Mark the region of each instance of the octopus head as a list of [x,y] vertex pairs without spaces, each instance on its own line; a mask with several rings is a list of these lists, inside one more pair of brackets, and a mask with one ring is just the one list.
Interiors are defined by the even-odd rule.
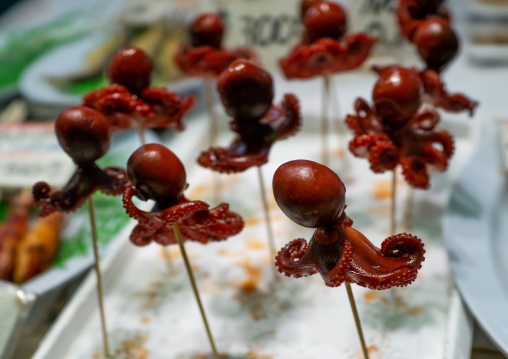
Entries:
[[111,60],[108,70],[108,75],[111,82],[121,85],[128,89],[132,93],[138,95],[150,85],[154,69],[154,67],[151,59],[143,50],[133,47],[127,47],[118,51]]
[[305,227],[314,228],[324,227],[332,225],[340,218],[344,211],[345,205],[345,187],[339,176],[327,167],[315,162],[306,160],[294,160],[286,163],[280,166],[275,173],[273,179],[273,190],[276,202],[284,213],[287,216],[296,223]]
[[111,136],[110,125],[108,121],[100,112],[88,107],[77,106],[68,108],[61,112],[55,122],[55,131],[59,142],[64,151],[71,157],[76,164],[80,165],[92,163],[107,153],[111,143]]
[[152,199],[159,203],[165,204],[167,203],[174,204],[177,200],[178,196],[183,192],[186,187],[186,175],[184,167],[182,163],[174,153],[162,145],[158,144],[147,144],[142,146],[133,153],[129,159],[127,165],[127,170],[128,176],[136,190],[136,195],[144,200]]
[[414,116],[422,104],[423,86],[417,72],[413,70],[398,66],[392,66],[387,68],[381,73],[379,78],[373,89],[373,100],[376,112],[383,120],[396,121],[405,121]]
[[252,62],[247,60],[236,60],[224,71],[218,76],[217,86],[223,103],[228,113],[232,116],[239,122],[254,122],[258,121],[268,112],[271,107],[273,99],[273,81],[271,75],[266,71]]
[[437,72],[441,71],[454,59],[458,52],[459,48],[459,41],[454,31],[447,20],[435,16],[431,16],[422,22],[415,32],[413,40],[417,47],[418,52],[422,59],[426,64],[428,69],[431,69]]
[[[337,40],[342,39],[345,34],[347,29],[346,22],[346,14],[340,5],[334,2],[320,1],[308,7],[303,18],[303,22],[305,27],[309,42],[314,42],[319,39],[327,37]],[[302,9],[304,4],[302,3]]]
[[193,48],[194,47],[209,46],[220,49],[224,32],[224,25],[222,19],[217,14],[211,13],[205,13],[200,15],[190,24],[189,31]]
[[433,15],[439,13],[440,9],[445,1],[443,0],[412,0],[406,2],[408,2],[407,8],[411,16],[417,19],[422,19],[429,15]]

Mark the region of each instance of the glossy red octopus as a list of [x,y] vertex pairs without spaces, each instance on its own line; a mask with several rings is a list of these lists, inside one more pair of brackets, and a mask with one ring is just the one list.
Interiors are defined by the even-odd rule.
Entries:
[[[203,201],[190,201],[183,196],[183,191],[187,188],[185,168],[176,155],[164,146],[157,144],[148,144],[142,146],[132,154],[128,161],[127,172],[132,184],[125,191],[123,195],[124,208],[129,216],[137,220],[138,224],[134,229],[130,237],[131,242],[138,246],[144,246],[154,241],[162,245],[167,245],[176,243],[173,233],[172,226],[178,222],[184,239],[206,243],[210,241],[221,241],[240,232],[243,227],[243,219],[237,214],[229,210],[229,205],[224,203],[212,209]],[[144,201],[151,200],[155,201],[155,205],[150,213],[136,207],[132,201],[133,195]]]
[[397,165],[401,165],[406,180],[412,187],[425,189],[429,187],[429,177],[428,170],[445,171],[454,150],[453,140],[450,134],[437,126],[440,118],[437,112],[432,108],[421,107],[424,90],[422,82],[417,71],[401,67],[395,66],[383,71],[373,90],[374,107],[372,108],[361,98],[357,99],[355,105],[356,114],[347,116],[346,123],[354,132],[354,138],[350,141],[349,148],[355,156],[368,159],[374,172],[379,173],[389,170],[394,170]]
[[[423,86],[423,103],[429,105],[439,108],[449,112],[458,112],[467,111],[471,117],[473,115],[475,110],[478,105],[478,102],[473,100],[461,93],[454,93],[450,94],[446,89],[445,85],[441,79],[440,75],[435,71],[430,69],[419,71],[413,67],[408,70],[412,71],[419,76]],[[396,65],[392,65],[390,66],[372,68],[381,76],[386,71],[396,70],[398,66]]]
[[111,85],[99,90],[89,92],[83,99],[83,106],[91,107],[105,115],[111,125],[113,131],[119,131],[137,127],[148,128],[170,127],[174,126],[179,130],[183,130],[183,116],[191,109],[195,101],[194,97],[175,94],[162,87],[150,87],[154,67],[151,58],[141,50],[133,47],[127,47],[117,52],[110,63],[108,73]]
[[76,210],[97,190],[109,195],[117,195],[122,194],[125,188],[130,184],[125,170],[117,167],[109,167],[101,170],[94,162],[106,154],[111,144],[111,126],[105,117],[100,113],[90,108],[84,107],[72,107],[63,111],[58,117],[55,123],[55,129],[58,140],[64,151],[70,156],[77,166],[76,171],[66,185],[60,191],[52,191],[49,185],[44,182],[38,182],[33,187],[33,195],[36,205],[41,207],[41,215],[47,215],[55,211],[67,212]]
[[425,63],[428,69],[440,72],[446,68],[449,63],[456,57],[459,49],[459,41],[457,36],[451,26],[449,13],[443,6],[444,0],[427,0],[423,1],[409,0],[400,0],[397,14],[402,34],[415,45],[421,58]]
[[364,235],[352,227],[353,222],[345,213],[345,186],[338,176],[326,166],[308,160],[296,160],[284,164],[278,168],[273,177],[273,192],[277,203],[286,216],[299,225],[316,229],[310,241],[300,238],[290,242],[277,254],[275,264],[279,271],[287,276],[298,277],[310,276],[319,272],[327,286],[334,287],[340,286],[343,282],[354,283],[367,288],[378,290],[387,289],[394,286],[405,286],[411,284],[415,279],[424,259],[424,245],[420,239],[410,234],[399,234],[386,238],[380,248],[375,247]]
[[218,89],[223,103],[227,111],[233,118],[230,125],[236,136],[228,148],[212,148],[201,153],[197,163],[213,170],[226,173],[243,171],[253,166],[261,166],[267,162],[270,149],[274,142],[284,139],[295,133],[300,125],[300,118],[298,100],[294,95],[286,94],[281,104],[277,106],[272,105],[273,97],[273,80],[269,73],[248,60],[237,60],[228,67],[218,78]]
[[302,19],[305,29],[302,42],[295,47],[287,57],[280,60],[280,65],[287,79],[305,79],[317,76],[324,76],[350,70],[359,67],[367,58],[377,39],[369,36],[364,33],[358,33],[346,35],[346,14],[339,4],[326,1],[302,1]]
[[197,17],[191,24],[189,28],[189,32],[191,44],[183,44],[179,47],[175,56],[175,61],[183,73],[188,76],[208,78],[215,78],[221,73],[234,61],[238,59],[247,59],[257,62],[257,56],[252,50],[242,47],[227,50],[223,48],[222,43],[224,32],[224,25],[221,18],[217,15],[213,13],[204,13]]

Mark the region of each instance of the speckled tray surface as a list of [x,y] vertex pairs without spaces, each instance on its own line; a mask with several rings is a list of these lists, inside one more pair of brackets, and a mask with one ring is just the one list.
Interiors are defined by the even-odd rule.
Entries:
[[[273,258],[269,257],[257,175],[255,169],[234,175],[217,175],[195,164],[196,151],[197,136],[193,133],[193,141],[186,140],[184,134],[170,146],[178,153],[179,146],[194,147],[184,151],[188,156],[181,156],[185,161],[189,186],[186,195],[189,199],[201,199],[214,205],[213,175],[220,183],[220,200],[230,203],[231,209],[242,214],[246,225],[240,234],[223,242],[204,245],[192,243],[186,245],[218,349],[229,358],[269,359],[278,358],[362,358],[361,351],[345,289],[326,287],[319,275],[299,279],[287,278],[279,274],[274,277]],[[432,189],[424,193],[417,190],[412,233],[423,239],[427,250],[425,262],[416,282],[409,287],[380,291],[373,291],[353,286],[366,339],[372,359],[441,358],[462,358],[470,350],[471,328],[460,301],[453,287],[447,256],[441,237],[440,217],[450,189],[450,174],[435,174],[432,180]],[[107,319],[111,343],[117,358],[151,359],[158,358],[199,359],[211,357],[211,352],[178,248],[174,245],[169,251],[174,271],[169,272],[159,246],[154,244],[144,248],[135,248],[128,240],[129,228],[117,238],[104,262]],[[391,174],[375,175],[369,170],[367,161],[352,158],[341,149],[339,138],[330,135],[333,152],[331,166],[346,183],[347,215],[353,219],[354,226],[378,246],[389,234],[389,206]],[[71,358],[75,359],[102,358],[100,329],[97,309],[94,276],[90,276],[64,311],[42,344],[34,358]],[[263,170],[277,247],[281,248],[290,240],[300,237],[310,239],[313,231],[295,225],[277,208],[271,189],[271,178],[278,165],[293,159],[303,158],[320,161],[319,133],[305,127],[298,135],[276,144]],[[401,179],[398,192],[399,218],[402,214],[407,188]],[[229,141],[231,134],[224,132],[218,142],[223,145]],[[407,231],[401,223],[397,232]],[[460,138],[456,144],[458,149],[462,147]]]

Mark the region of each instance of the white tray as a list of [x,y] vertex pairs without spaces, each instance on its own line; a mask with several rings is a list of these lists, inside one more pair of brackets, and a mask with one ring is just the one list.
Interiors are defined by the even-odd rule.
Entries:
[[[186,244],[218,349],[231,358],[320,358],[361,358],[361,352],[345,289],[326,287],[319,276],[297,279],[280,277],[276,282],[273,278],[273,259],[267,255],[266,231],[263,219],[256,172],[252,169],[241,174],[220,176],[222,200],[230,203],[231,209],[242,214],[246,222],[245,228],[239,235],[221,243],[213,243],[205,246],[193,243]],[[440,214],[448,196],[451,177],[455,172],[453,162],[449,174],[436,174],[432,180],[432,189],[424,193],[417,192],[414,233],[423,239],[427,250],[426,259],[417,281],[408,288],[398,288],[386,291],[371,291],[357,286],[353,288],[372,359],[441,358],[456,359],[469,357],[472,333],[471,323],[453,286],[446,253],[440,234]],[[160,249],[156,244],[143,248],[136,248],[128,242],[127,231],[115,242],[102,264],[105,277],[107,319],[112,348],[116,351],[116,358],[191,358],[195,359],[211,357],[211,352],[177,247],[170,247],[176,272],[169,276]],[[101,358],[101,339],[96,300],[95,277],[92,273],[63,312],[39,348],[33,359],[52,358]],[[354,227],[360,230],[377,246],[389,235],[389,199],[375,199],[372,193],[376,188],[389,186],[390,174],[375,175],[370,172],[367,161],[340,156],[335,137],[331,167],[337,171],[347,185],[347,214],[354,220]],[[319,138],[315,123],[319,122],[314,114],[304,112],[305,126],[298,135],[276,144],[270,156],[270,163],[263,168],[277,245],[279,249],[292,239],[300,237],[311,238],[312,231],[295,225],[283,215],[275,203],[271,190],[271,178],[276,168],[286,161],[299,158],[319,160]],[[195,160],[200,148],[206,147],[206,124],[204,117],[201,123],[196,122],[175,140],[171,147],[186,164],[189,188],[186,194],[190,199],[201,199],[213,204],[211,193],[212,172],[197,166]],[[468,153],[465,139],[457,139],[456,164]],[[398,207],[402,208],[406,187],[400,185]],[[232,135],[225,131],[219,140],[220,144],[228,143]],[[340,170],[352,166],[347,176]]]

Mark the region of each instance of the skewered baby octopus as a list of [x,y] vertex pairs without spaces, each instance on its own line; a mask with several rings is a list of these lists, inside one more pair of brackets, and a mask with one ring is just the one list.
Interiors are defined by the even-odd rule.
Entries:
[[[206,243],[210,241],[221,241],[240,232],[243,227],[243,219],[234,212],[229,211],[229,205],[224,203],[213,209],[209,209],[209,205],[201,201],[190,201],[182,194],[187,186],[184,166],[174,153],[162,145],[156,144],[147,144],[135,151],[128,160],[127,171],[133,186],[129,186],[125,191],[123,197],[124,208],[129,216],[137,220],[139,224],[134,229],[130,237],[131,242],[138,246],[148,245],[152,240],[162,245],[167,245],[176,243],[173,233],[172,226],[178,222],[184,239]],[[155,201],[155,206],[151,212],[146,212],[137,208],[132,201],[133,195],[145,201],[150,199]]]
[[354,283],[367,288],[378,290],[387,289],[394,286],[407,286],[415,280],[424,259],[424,245],[420,239],[410,234],[398,234],[385,239],[380,249],[376,247],[361,233],[352,227],[353,222],[345,213],[345,186],[338,176],[328,168],[315,162],[304,160],[296,160],[284,164],[278,168],[273,177],[273,189],[276,202],[287,217],[299,225],[316,229],[309,243],[305,239],[299,238],[289,243],[278,253],[275,264],[280,272],[296,278],[312,275],[319,272],[327,286],[334,287],[340,286],[343,282]]
[[247,48],[243,47],[227,50],[222,47],[222,42],[224,31],[224,25],[221,18],[217,15],[212,13],[205,13],[197,17],[190,25],[189,30],[191,45],[182,44],[178,49],[174,59],[185,75],[207,78],[215,78],[221,73],[234,61],[238,59],[248,59],[257,63],[257,56],[253,51]]
[[297,45],[286,58],[280,60],[280,65],[285,75],[289,79],[295,78],[304,79],[319,76],[323,76],[350,70],[358,67],[365,61],[377,39],[369,36],[364,33],[358,33],[346,35],[346,15],[343,9],[336,3],[324,1],[315,2],[303,1],[302,6],[302,13],[306,11],[302,18],[305,28],[302,44]]
[[81,207],[88,197],[98,190],[109,195],[120,195],[129,183],[125,170],[117,167],[109,167],[101,170],[94,162],[106,154],[111,144],[111,128],[109,123],[102,114],[90,108],[84,107],[70,107],[62,112],[58,117],[55,123],[55,131],[59,142],[62,148],[72,159],[77,166],[75,173],[64,187],[58,191],[52,191],[48,184],[44,182],[38,182],[33,187],[33,195],[36,205],[42,207],[40,214],[44,216],[56,211],[63,212],[73,211]]
[[201,165],[222,173],[241,172],[253,166],[261,166],[267,162],[270,149],[274,142],[287,138],[298,130],[300,123],[299,105],[296,96],[287,93],[279,106],[272,105],[273,97],[273,80],[269,73],[248,60],[237,60],[228,67],[218,78],[218,89],[223,103],[227,111],[233,118],[230,124],[231,129],[237,134],[231,145],[227,148],[212,148],[201,153],[198,161]]
[[162,87],[150,87],[153,70],[152,59],[141,50],[133,47],[127,47],[116,53],[110,64],[108,73],[111,85],[99,90],[89,92],[83,99],[83,106],[90,107],[102,113],[109,121],[114,132],[138,127],[147,128],[154,128],[175,126],[179,131],[183,130],[182,118],[194,104],[195,100],[193,96],[183,96],[169,91]]
[[[455,93],[451,94],[447,92],[445,85],[436,71],[428,69],[421,71],[411,67],[409,70],[418,75],[422,83],[424,91],[423,99],[423,103],[431,105],[449,112],[460,112],[465,111],[469,112],[469,116],[473,116],[475,110],[478,105],[478,102],[471,99],[461,93]],[[395,71],[401,66],[396,65],[382,67],[374,66],[373,70],[381,76],[385,72]]]
[[348,115],[345,122],[354,132],[355,137],[350,141],[349,148],[355,156],[368,159],[374,172],[379,173],[389,170],[394,170],[396,166],[400,164],[407,182],[413,187],[425,189],[429,187],[429,180],[428,169],[443,171],[447,168],[449,158],[453,155],[454,146],[452,137],[448,132],[437,127],[440,118],[436,110],[421,108],[423,92],[423,86],[417,72],[403,67],[392,67],[382,73],[374,88],[373,94],[374,108],[372,108],[361,98],[357,99],[355,105],[356,115]]

